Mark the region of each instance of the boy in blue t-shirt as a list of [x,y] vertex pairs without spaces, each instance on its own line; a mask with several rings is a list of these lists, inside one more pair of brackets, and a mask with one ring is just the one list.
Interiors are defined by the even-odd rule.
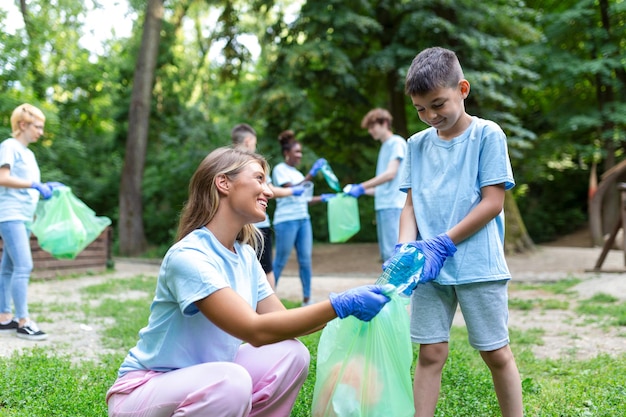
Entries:
[[478,351],[490,370],[499,404],[503,416],[523,416],[523,408],[520,375],[509,344],[507,284],[511,277],[504,256],[504,217],[503,208],[506,190],[514,186],[505,133],[496,123],[468,115],[463,103],[471,91],[455,52],[436,47],[424,50],[415,57],[407,74],[405,88],[421,120],[431,127],[412,136],[408,142],[408,152],[401,189],[408,193],[400,220],[399,243],[419,247],[426,254],[421,282],[413,293],[411,303],[411,339],[420,346],[414,382],[416,416],[434,416],[440,390],[442,370],[447,358],[450,329],[457,306],[461,307],[468,331],[470,344]]

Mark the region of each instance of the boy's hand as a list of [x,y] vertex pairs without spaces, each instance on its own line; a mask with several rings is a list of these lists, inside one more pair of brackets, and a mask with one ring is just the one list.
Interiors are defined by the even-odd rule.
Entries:
[[443,233],[434,238],[426,240],[420,240],[411,243],[423,252],[425,256],[422,274],[423,283],[436,279],[439,274],[444,262],[448,257],[453,256],[457,249],[452,241],[447,234]]
[[457,249],[451,239],[444,233],[432,239],[415,241],[397,244],[391,257],[384,262],[381,269],[384,271],[402,247],[406,245],[413,246],[420,250],[425,256],[420,282],[427,282],[436,279],[439,274],[445,260],[448,256],[453,256]]
[[344,187],[343,192],[355,198],[358,198],[365,193],[365,191],[364,187],[360,184],[349,184]]

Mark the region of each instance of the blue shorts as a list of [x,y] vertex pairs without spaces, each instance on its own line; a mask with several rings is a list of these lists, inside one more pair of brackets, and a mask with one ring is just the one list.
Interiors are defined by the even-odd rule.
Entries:
[[509,344],[508,319],[508,280],[493,281],[467,284],[453,286],[447,285],[442,285],[432,282],[418,285],[411,298],[411,338],[414,343],[429,344],[448,342],[450,337],[450,329],[458,306],[460,306],[467,327],[469,342],[472,347],[480,351],[494,351]]

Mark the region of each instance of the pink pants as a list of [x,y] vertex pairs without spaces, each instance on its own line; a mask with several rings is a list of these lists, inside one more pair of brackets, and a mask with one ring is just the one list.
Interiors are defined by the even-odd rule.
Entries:
[[142,371],[129,372],[117,380],[106,395],[110,417],[168,417],[172,416],[257,417],[274,417],[289,416],[301,387],[307,377],[310,357],[307,348],[296,339],[256,348],[248,344],[242,344],[234,362],[223,362],[205,363],[168,372]]

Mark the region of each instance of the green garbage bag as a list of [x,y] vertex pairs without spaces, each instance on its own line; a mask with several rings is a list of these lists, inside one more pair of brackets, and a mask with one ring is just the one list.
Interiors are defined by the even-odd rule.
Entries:
[[312,405],[312,417],[412,417],[414,413],[413,393],[411,377],[412,353],[407,306],[410,300],[394,293],[391,300],[371,322],[363,322],[352,316],[342,319],[333,319],[323,330],[318,346],[316,376]]
[[31,226],[31,230],[38,240],[39,246],[54,257],[60,259],[74,259],[78,254],[98,237],[111,222],[108,217],[96,216],[95,212],[74,195],[69,187],[62,187],[54,190],[52,197],[46,200],[40,200],[35,213],[35,218]]
[[346,194],[342,193],[329,200],[327,206],[329,237],[330,243],[343,243],[360,231],[360,221],[358,204],[357,199]]

